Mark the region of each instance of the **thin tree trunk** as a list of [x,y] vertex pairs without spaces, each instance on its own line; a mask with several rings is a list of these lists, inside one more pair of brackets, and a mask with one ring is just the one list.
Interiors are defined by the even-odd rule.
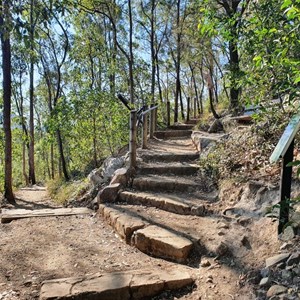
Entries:
[[53,142],[51,142],[50,149],[50,153],[51,169],[51,179],[53,180],[55,177],[55,172],[54,157],[54,147]]
[[128,0],[129,20],[129,75],[130,101],[133,105],[134,101],[134,80],[133,67],[134,63],[133,48],[133,28],[132,11],[131,0]]
[[210,108],[213,115],[215,119],[219,119],[220,118],[216,111],[214,107],[213,100],[213,88],[209,88],[209,94]]
[[15,204],[15,199],[12,188],[12,145],[11,122],[11,54],[10,35],[10,31],[6,25],[9,21],[10,18],[9,13],[10,8],[9,7],[8,1],[4,0],[5,1],[0,1],[0,25],[1,35],[2,57],[3,83],[3,123],[5,138],[5,164],[4,171],[5,169],[4,182],[4,196],[10,204]]
[[22,171],[26,187],[27,186],[29,185],[29,180],[28,176],[26,172],[26,142],[23,142],[22,147]]
[[29,144],[29,151],[28,153],[29,157],[28,161],[29,165],[29,181],[32,185],[36,184],[35,172],[34,153],[34,64],[33,60],[34,44],[34,28],[33,13],[34,5],[33,0],[31,0],[30,3],[30,54],[29,77],[30,81],[29,94],[29,103],[30,101],[29,110],[29,133],[30,137]]
[[96,169],[98,164],[97,151],[97,138],[96,123],[96,119],[94,115],[93,118],[93,156],[94,162],[94,166]]
[[178,122],[178,108],[180,93],[180,65],[181,51],[180,47],[181,43],[181,34],[179,30],[180,20],[180,6],[181,0],[177,0],[177,15],[176,20],[177,34],[176,47],[177,45],[176,54],[176,80],[175,99],[174,123]]
[[180,101],[181,113],[182,120],[183,120],[185,119],[184,108],[182,96],[181,83],[179,86],[179,97]]
[[156,74],[158,87],[159,93],[160,102],[162,103],[164,102],[163,97],[161,84],[160,79],[160,70],[158,62],[156,62]]
[[63,148],[63,144],[61,134],[60,128],[56,130],[57,137],[57,141],[60,154],[60,158],[61,164],[62,172],[66,181],[69,181],[70,179],[67,169],[66,161],[65,158]]
[[[229,43],[230,66],[231,71],[234,76],[236,76],[239,71],[239,56],[237,46],[237,42],[234,40],[230,40]],[[235,80],[231,80],[230,91],[230,103],[231,109],[236,110],[238,109],[240,89],[236,87],[236,83]]]

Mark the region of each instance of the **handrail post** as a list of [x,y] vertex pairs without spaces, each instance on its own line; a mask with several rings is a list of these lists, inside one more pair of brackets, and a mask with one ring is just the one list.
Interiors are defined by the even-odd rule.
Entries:
[[158,130],[157,129],[157,125],[158,115],[158,108],[157,104],[155,105],[156,107],[154,110],[154,125],[153,123],[154,127],[154,131]]
[[190,97],[187,97],[187,116],[186,121],[188,122],[190,118]]
[[170,124],[170,111],[171,113],[170,105],[170,101],[167,101],[167,125],[169,128]]
[[[142,135],[142,149],[146,149],[147,147],[148,130],[148,113],[144,113],[146,114],[143,114],[143,118],[142,122],[143,120]],[[147,109],[147,107],[145,107],[145,112]]]
[[137,110],[131,110],[130,115],[130,134],[129,153],[129,162],[130,168],[135,168],[136,166],[136,150],[137,146],[136,143],[137,129],[136,125],[137,121]]
[[[155,114],[154,110],[151,110],[150,113],[150,129],[149,127],[150,131],[150,139],[152,139],[154,135],[154,126],[155,118]],[[154,107],[154,106],[153,102],[150,106],[150,108]]]

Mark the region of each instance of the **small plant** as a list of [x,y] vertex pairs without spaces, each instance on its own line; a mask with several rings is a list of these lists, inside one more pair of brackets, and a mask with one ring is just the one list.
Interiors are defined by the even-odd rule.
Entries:
[[87,180],[81,181],[74,181],[66,182],[62,179],[60,178],[56,178],[56,179],[48,181],[47,184],[47,189],[51,198],[55,200],[58,203],[63,204],[67,202],[69,200],[73,198],[77,198],[83,195],[89,188],[89,184]]

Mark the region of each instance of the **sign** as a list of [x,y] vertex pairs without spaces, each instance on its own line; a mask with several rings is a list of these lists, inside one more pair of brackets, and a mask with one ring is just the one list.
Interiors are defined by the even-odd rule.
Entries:
[[290,121],[282,135],[270,158],[270,162],[272,163],[276,163],[280,158],[284,156],[293,140],[300,126],[300,114],[293,116]]

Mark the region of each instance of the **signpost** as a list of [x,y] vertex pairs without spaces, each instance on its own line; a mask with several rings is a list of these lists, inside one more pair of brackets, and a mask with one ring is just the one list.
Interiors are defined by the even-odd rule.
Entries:
[[290,121],[281,137],[270,158],[270,163],[276,163],[282,157],[281,177],[280,190],[280,208],[279,217],[278,234],[282,233],[284,226],[288,223],[289,219],[289,201],[291,194],[292,172],[292,166],[288,166],[289,163],[293,161],[294,139],[296,134],[299,129],[300,125],[300,115],[295,115]]

